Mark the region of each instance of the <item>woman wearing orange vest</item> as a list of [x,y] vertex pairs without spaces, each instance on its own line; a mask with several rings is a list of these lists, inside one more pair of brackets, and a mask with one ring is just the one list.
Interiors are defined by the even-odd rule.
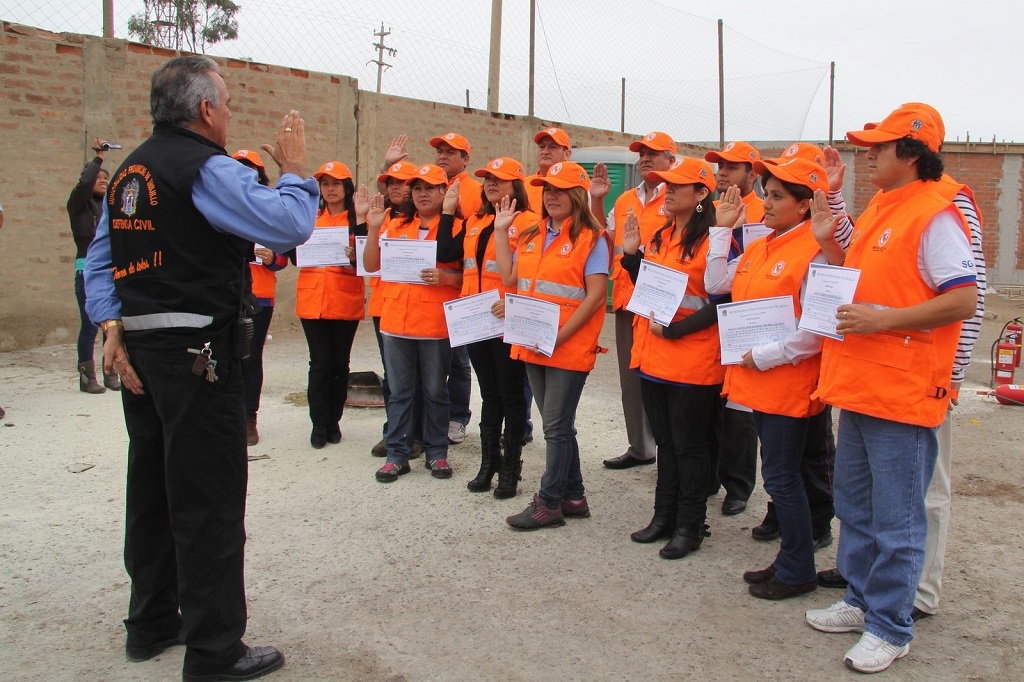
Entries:
[[[246,423],[247,445],[252,446],[259,442],[257,419],[263,382],[263,353],[273,314],[276,289],[276,272],[287,266],[287,258],[260,245],[254,245],[254,262],[250,263],[251,288],[260,309],[250,315],[254,325],[249,357],[242,360],[246,408]],[[257,151],[241,149],[231,156],[257,172],[259,184],[269,186],[269,179],[260,156]]]
[[[778,601],[817,589],[811,509],[800,469],[811,433],[828,433],[820,423],[832,417],[822,402],[812,397],[818,382],[823,337],[799,329],[782,340],[750,349],[739,364],[728,367],[723,393],[731,399],[751,408],[762,448],[762,474],[765,489],[771,497],[783,541],[773,564],[762,570],[747,571],[743,577],[752,596]],[[826,194],[830,186],[825,168],[808,158],[794,158],[753,162],[765,188],[764,223],[775,232],[750,244],[739,259],[731,286],[732,298],[735,302],[789,295],[798,320],[800,316],[810,264],[829,262],[812,229],[811,206],[816,190]],[[737,187],[726,192],[718,207],[719,223],[727,227],[742,223],[743,202]],[[819,225],[831,239],[834,221],[829,211],[815,213],[815,225]],[[842,262],[842,249],[832,249],[835,262]]]
[[[449,479],[453,473],[447,458],[448,393],[446,384],[451,357],[443,303],[458,297],[462,285],[461,246],[454,255],[438,249],[436,267],[422,270],[418,283],[380,281],[378,285],[384,301],[380,324],[391,394],[387,407],[386,463],[376,472],[375,478],[382,483],[393,482],[410,471],[409,460],[413,444],[413,407],[418,391],[422,390],[424,448],[427,458],[426,465],[434,478]],[[440,221],[445,220],[453,234],[462,231],[462,220],[458,217],[459,185],[455,182],[449,189],[445,172],[438,166],[426,163],[405,183],[411,186],[409,197],[388,222],[386,231],[381,232],[385,216],[383,195],[374,196],[367,216],[368,238],[364,255],[364,267],[369,271],[379,270],[381,262],[381,239],[416,239],[436,242]]]
[[[526,396],[523,389],[526,373],[524,362],[510,358],[511,347],[498,337],[468,345],[468,353],[477,377],[482,401],[480,428],[481,440],[481,466],[475,478],[468,482],[467,487],[471,492],[485,492],[490,489],[493,477],[497,472],[500,478],[493,495],[500,499],[516,496],[520,469],[526,414]],[[469,217],[461,234],[453,236],[441,225],[438,248],[446,248],[446,244],[463,245],[463,283],[461,296],[470,296],[486,291],[497,290],[501,300],[495,304],[495,313],[501,316],[504,294],[516,289],[503,285],[497,262],[495,241],[492,237],[497,206],[506,197],[523,206],[528,204],[524,169],[520,162],[511,158],[497,158],[473,174],[483,179],[483,203],[477,213]],[[541,217],[527,209],[518,214],[507,231],[514,249],[519,232],[537,223]],[[502,453],[503,422],[504,426],[504,457]]]
[[517,286],[517,293],[555,303],[560,307],[559,326],[554,351],[550,357],[528,347],[512,346],[512,358],[526,362],[527,373],[543,423],[546,446],[546,466],[538,493],[524,511],[505,520],[514,530],[533,530],[544,527],[565,525],[564,517],[588,517],[590,513],[585,495],[574,421],[583,387],[601,349],[598,340],[603,323],[611,245],[588,205],[589,176],[580,165],[568,161],[553,165],[546,176],[532,179],[531,183],[544,185],[542,221],[521,232],[514,255],[507,234],[516,217],[514,200],[503,198],[493,224],[497,263],[505,286]]
[[654,515],[648,526],[630,535],[633,541],[644,543],[671,538],[658,554],[665,559],[679,559],[698,549],[709,532],[705,522],[708,491],[712,477],[713,446],[721,405],[719,396],[723,377],[715,310],[704,288],[703,276],[707,261],[709,227],[715,223],[715,210],[711,195],[715,182],[713,168],[701,159],[683,157],[665,171],[648,172],[648,181],[665,182],[664,209],[669,221],[653,235],[642,252],[640,222],[633,216],[624,224],[622,266],[635,283],[643,260],[688,274],[687,289],[668,328],[638,314],[634,319],[630,367],[640,376],[642,397],[657,447],[657,478]]
[[[319,267],[302,267],[298,276],[296,292],[296,311],[306,337],[310,357],[307,392],[312,429],[309,441],[314,448],[321,449],[328,443],[338,443],[341,439],[340,421],[347,396],[351,347],[358,325],[364,314],[364,279],[357,275],[353,265]],[[350,259],[354,257],[355,237],[358,231],[354,202],[354,187],[350,170],[342,162],[332,161],[324,164],[314,176],[320,184],[321,206],[315,228],[348,227],[350,246],[345,250]]]

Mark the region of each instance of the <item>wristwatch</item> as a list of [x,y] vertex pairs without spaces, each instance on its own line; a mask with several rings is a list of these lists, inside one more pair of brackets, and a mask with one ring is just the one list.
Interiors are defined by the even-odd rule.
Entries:
[[100,325],[100,329],[105,333],[113,327],[118,326],[124,327],[122,320],[118,319],[112,319],[102,322]]

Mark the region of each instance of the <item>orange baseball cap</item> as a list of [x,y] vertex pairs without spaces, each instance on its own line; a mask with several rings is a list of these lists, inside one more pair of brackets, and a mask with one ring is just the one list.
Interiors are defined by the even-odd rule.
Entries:
[[763,176],[771,175],[780,180],[804,186],[812,190],[820,190],[827,193],[829,189],[827,174],[822,165],[805,157],[799,156],[794,156],[788,159],[770,159],[762,161],[755,161],[752,166],[756,172]]
[[265,169],[265,166],[258,152],[252,150],[242,149],[232,154],[232,158],[238,160],[244,160],[251,163],[258,168]]
[[551,127],[535,134],[533,141],[539,144],[543,138],[548,137],[559,146],[563,147],[567,149],[571,149],[571,145],[569,136],[562,128]]
[[377,176],[377,183],[384,183],[389,179],[395,179],[403,182],[416,173],[418,169],[414,164],[404,161],[399,161],[388,168],[386,172]]
[[448,132],[442,136],[430,138],[429,145],[436,148],[442,143],[447,144],[455,149],[463,151],[468,154],[472,151],[469,141],[465,137],[453,132]]
[[667,151],[675,154],[677,151],[677,145],[673,138],[665,132],[655,131],[649,133],[642,138],[644,139],[631,142],[628,148],[633,152],[639,152],[643,147],[656,151]]
[[502,157],[493,160],[484,168],[478,169],[474,171],[474,175],[481,178],[491,175],[501,180],[525,180],[525,172],[521,163],[515,159],[508,157]]
[[647,174],[647,180],[655,180],[678,185],[702,184],[711,192],[715,191],[717,185],[714,170],[708,162],[694,157],[680,157],[667,171],[652,171]]
[[314,179],[320,180],[325,175],[339,180],[352,179],[352,174],[349,168],[344,164],[338,161],[329,161],[322,165],[318,171],[314,175]]
[[552,165],[545,176],[530,178],[530,184],[536,186],[547,184],[560,189],[567,189],[575,187],[580,187],[589,191],[591,182],[586,170],[577,163],[570,161],[565,161]]
[[741,141],[734,141],[729,143],[721,151],[711,151],[705,154],[705,160],[714,163],[720,163],[723,161],[741,163],[752,163],[761,159],[760,154],[758,150],[748,143]]
[[433,164],[424,164],[417,169],[412,175],[405,180],[405,184],[410,185],[420,179],[430,185],[448,185],[448,179],[447,175],[443,169]]
[[856,146],[869,147],[875,144],[909,137],[922,142],[933,152],[938,152],[941,147],[944,135],[942,134],[933,114],[938,114],[932,107],[918,103],[908,103],[899,106],[881,122],[866,124],[863,130],[846,132],[846,138]]
[[[911,103],[905,103],[900,107],[913,107],[918,108],[929,114],[937,127],[940,141],[944,141],[945,137],[945,129],[943,119],[936,109],[925,103],[915,102]],[[877,122],[865,123],[864,130],[870,130],[875,128],[880,124]]]
[[811,161],[819,165],[824,166],[824,152],[819,146],[809,143],[797,142],[788,146],[778,158],[771,160],[775,162],[780,163],[793,158],[803,158]]

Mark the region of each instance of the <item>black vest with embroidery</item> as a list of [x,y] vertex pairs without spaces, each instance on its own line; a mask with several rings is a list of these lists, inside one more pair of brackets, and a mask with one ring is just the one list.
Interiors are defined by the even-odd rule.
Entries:
[[202,343],[211,342],[223,357],[229,353],[230,333],[239,309],[240,293],[252,243],[214,229],[193,204],[192,189],[200,167],[213,155],[226,154],[224,149],[194,132],[180,127],[157,125],[152,136],[130,154],[111,179],[106,198],[115,289],[120,298],[128,345],[135,348],[168,349],[202,348]]

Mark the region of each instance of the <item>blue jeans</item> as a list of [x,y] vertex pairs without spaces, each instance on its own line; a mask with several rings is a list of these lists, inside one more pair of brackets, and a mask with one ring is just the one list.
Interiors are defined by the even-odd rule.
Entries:
[[449,400],[446,383],[451,354],[451,349],[447,339],[410,339],[383,334],[384,359],[391,393],[387,406],[388,430],[386,436],[387,462],[401,466],[407,462],[415,436],[414,429],[414,404],[418,390],[422,389],[423,439],[427,460],[431,462],[447,457]]
[[92,362],[94,358],[94,348],[99,326],[92,323],[85,310],[86,298],[83,271],[77,271],[75,275],[75,292],[80,314],[80,329],[77,344],[78,362]]
[[546,464],[540,487],[539,496],[550,507],[557,506],[563,498],[573,500],[581,499],[585,493],[580,465],[579,449],[574,425],[576,413],[588,373],[526,363],[527,372],[541,418],[546,446]]
[[451,349],[451,365],[448,377],[447,387],[449,402],[449,415],[448,420],[460,423],[464,426],[468,425],[472,416],[470,405],[472,378],[472,373],[469,355],[466,346],[462,346]]
[[809,418],[799,418],[753,411],[753,419],[762,447],[762,475],[765,489],[771,497],[781,533],[781,547],[773,563],[779,580],[790,586],[816,581],[811,517],[808,499],[801,474],[801,465],[808,435]]
[[849,582],[844,601],[865,611],[865,630],[894,645],[901,646],[913,639],[912,608],[925,554],[927,527],[925,497],[937,458],[937,442],[935,429],[905,424],[843,410],[839,422],[834,491],[836,511],[842,525],[837,560],[839,570]]

